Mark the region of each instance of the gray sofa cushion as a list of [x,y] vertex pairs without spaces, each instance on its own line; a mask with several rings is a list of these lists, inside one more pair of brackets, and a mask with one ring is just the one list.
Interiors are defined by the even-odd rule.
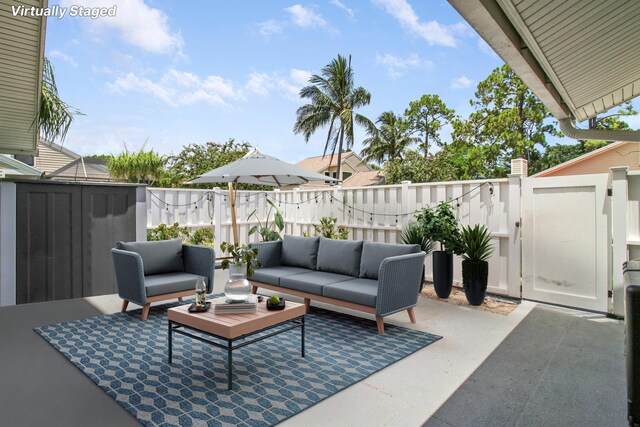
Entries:
[[[198,277],[202,277],[197,275],[183,272],[184,273],[168,273],[155,275],[145,276],[145,286],[147,297],[162,295],[189,290],[193,290],[195,296],[195,287]],[[205,284],[208,284],[208,278],[204,276]]]
[[275,267],[271,267],[256,269],[250,280],[278,286],[280,285],[280,278],[305,273],[310,273],[309,269],[287,266],[277,266]]
[[116,248],[137,253],[142,257],[144,272],[144,276],[158,274],[178,272],[184,272],[184,266],[182,252],[182,239],[173,239],[173,240],[142,242],[118,242]]
[[338,240],[321,237],[319,245],[318,255],[317,270],[347,275],[355,277],[359,277],[362,247],[363,241]]
[[323,293],[324,296],[367,306],[374,307],[376,306],[376,302],[378,285],[378,281],[370,279],[353,279],[353,280],[330,284],[323,286]]
[[282,287],[315,294],[322,295],[322,289],[325,285],[354,279],[353,277],[337,274],[325,272],[320,272],[316,271],[284,277],[280,278],[280,285]]
[[359,271],[359,278],[378,279],[379,269],[381,264],[384,259],[389,257],[403,255],[420,252],[420,246],[417,245],[374,243],[365,241],[363,245],[362,254]]
[[309,269],[316,270],[316,266],[318,253],[319,237],[301,237],[285,235],[283,239],[282,247],[281,264],[284,265]]

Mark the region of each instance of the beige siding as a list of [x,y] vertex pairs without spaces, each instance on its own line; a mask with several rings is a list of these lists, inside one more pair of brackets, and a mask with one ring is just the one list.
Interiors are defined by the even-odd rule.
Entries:
[[52,172],[68,164],[77,158],[59,150],[47,144],[39,144],[38,149],[38,155],[35,159],[34,167],[46,173]]
[[34,154],[37,142],[37,126],[33,125],[37,114],[41,83],[43,46],[46,20],[40,17],[22,16],[13,17],[11,6],[23,5],[28,8],[34,6],[39,8],[47,5],[47,0],[26,0],[19,2],[7,0],[0,0],[0,36],[3,40],[0,44],[0,152],[10,154]]
[[630,171],[636,170],[640,170],[640,155],[639,157],[640,144],[636,143],[627,143],[620,146],[587,159],[581,161],[544,175],[545,176],[561,176],[590,174],[609,173],[611,167],[622,166],[627,166]]

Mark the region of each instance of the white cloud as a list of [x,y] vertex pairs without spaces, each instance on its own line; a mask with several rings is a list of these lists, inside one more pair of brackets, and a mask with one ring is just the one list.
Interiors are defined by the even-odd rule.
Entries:
[[296,4],[291,6],[284,9],[286,11],[290,13],[292,22],[297,26],[304,28],[324,28],[328,26],[326,20],[319,14],[299,4]]
[[258,32],[265,37],[269,37],[274,34],[278,34],[282,33],[283,29],[283,25],[282,23],[272,19],[267,21],[263,22],[257,24]]
[[410,32],[415,34],[427,41],[429,45],[440,45],[450,47],[455,47],[457,43],[454,34],[465,30],[464,24],[445,25],[433,20],[426,22],[421,22],[411,5],[405,0],[373,0],[373,2],[383,9],[397,20],[403,28]]
[[177,32],[173,32],[170,28],[167,15],[159,9],[150,7],[142,0],[61,0],[61,6],[66,7],[73,5],[80,5],[90,7],[108,7],[117,6],[117,12],[115,17],[105,17],[98,19],[88,19],[84,20],[92,30],[100,30],[111,29],[116,31],[122,40],[148,52],[155,53],[179,53],[184,43],[181,35]]
[[129,92],[135,92],[151,95],[166,104],[173,107],[193,105],[199,103],[206,103],[214,106],[229,107],[231,102],[247,100],[251,94],[266,97],[275,92],[288,99],[298,99],[299,90],[305,85],[311,73],[304,70],[292,69],[286,77],[276,73],[252,73],[244,84],[240,84],[216,75],[212,75],[202,78],[192,73],[169,69],[157,81],[141,75],[130,73],[119,76],[115,81],[107,84],[107,90],[112,93],[122,94]]
[[354,18],[355,13],[354,10],[348,7],[343,3],[339,0],[331,0],[330,3],[343,10],[350,18]]
[[400,57],[387,53],[381,55],[376,53],[376,63],[385,66],[390,77],[397,78],[401,76],[410,68],[424,68],[431,69],[435,66],[430,60],[423,60],[416,54],[411,54],[405,58]]
[[53,50],[48,53],[49,58],[58,58],[62,60],[68,64],[71,68],[77,68],[78,66],[77,62],[74,59],[74,58],[58,50]]
[[453,89],[460,89],[472,87],[476,82],[473,80],[465,76],[459,76],[461,77],[454,78],[451,82],[450,88]]

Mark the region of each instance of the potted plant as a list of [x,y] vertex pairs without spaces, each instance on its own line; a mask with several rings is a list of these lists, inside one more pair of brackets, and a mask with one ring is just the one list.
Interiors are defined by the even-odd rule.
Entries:
[[432,251],[433,273],[434,289],[438,297],[443,299],[448,298],[451,292],[453,283],[453,254],[461,254],[459,224],[452,206],[449,202],[443,201],[434,208],[430,207],[424,209],[416,215],[416,219],[423,231],[424,236],[430,240],[439,242],[440,250]]
[[222,242],[220,246],[221,250],[229,254],[228,258],[223,259],[221,265],[223,269],[229,269],[229,280],[225,286],[225,294],[228,299],[234,301],[245,301],[251,292],[251,286],[247,278],[253,275],[255,267],[260,267],[260,263],[257,258],[258,248],[253,248],[251,244],[244,244]]
[[[402,231],[400,237],[400,241],[404,244],[409,244],[411,245],[416,244],[420,246],[421,250],[425,252],[427,255],[433,250],[434,242],[429,239],[425,234],[423,229],[418,223],[414,222],[410,222]],[[423,279],[422,281],[424,285],[425,275],[425,269],[423,264]],[[421,288],[422,291],[422,285]]]
[[488,279],[488,261],[494,250],[494,246],[491,242],[491,234],[485,225],[475,225],[462,227],[461,234],[462,260],[462,266],[463,286],[468,303],[475,306],[481,305],[484,300],[486,292]]

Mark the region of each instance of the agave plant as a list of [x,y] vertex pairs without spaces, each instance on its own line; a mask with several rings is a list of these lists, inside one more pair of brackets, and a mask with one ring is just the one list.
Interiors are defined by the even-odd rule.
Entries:
[[420,246],[421,250],[429,254],[433,249],[435,243],[428,238],[425,234],[421,226],[414,222],[410,222],[402,231],[400,237],[400,241],[405,244],[416,244]]
[[461,255],[463,259],[472,262],[487,261],[491,256],[495,248],[491,241],[492,236],[486,226],[477,224],[474,226],[463,226],[461,230],[461,245],[463,252]]

